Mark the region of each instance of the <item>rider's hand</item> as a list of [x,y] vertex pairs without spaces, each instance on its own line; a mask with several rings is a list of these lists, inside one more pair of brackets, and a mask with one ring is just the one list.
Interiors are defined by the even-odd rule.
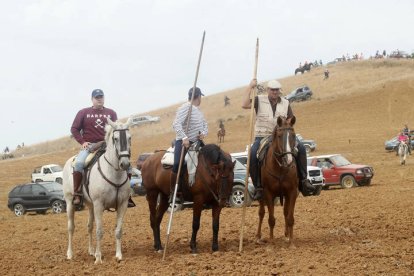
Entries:
[[82,145],[82,149],[87,149],[89,147],[90,143],[88,142],[84,142]]
[[183,146],[186,148],[187,148],[191,145],[190,144],[188,137],[187,139],[183,139],[182,142]]
[[250,88],[253,89],[257,86],[257,79],[252,79],[249,85]]

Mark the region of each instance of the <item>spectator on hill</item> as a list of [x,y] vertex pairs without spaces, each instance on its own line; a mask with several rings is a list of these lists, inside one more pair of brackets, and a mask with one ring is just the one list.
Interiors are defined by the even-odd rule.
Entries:
[[324,80],[328,79],[329,77],[329,72],[327,68],[324,72]]

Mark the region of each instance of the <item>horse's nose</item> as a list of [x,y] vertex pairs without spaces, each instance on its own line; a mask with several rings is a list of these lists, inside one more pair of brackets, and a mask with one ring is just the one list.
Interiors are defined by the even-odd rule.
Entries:
[[122,160],[120,165],[121,169],[126,170],[130,167],[130,163],[129,160]]

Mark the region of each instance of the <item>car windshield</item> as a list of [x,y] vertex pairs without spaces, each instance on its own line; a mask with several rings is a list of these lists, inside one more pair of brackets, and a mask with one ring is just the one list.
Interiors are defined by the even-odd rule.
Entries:
[[58,165],[54,166],[51,166],[50,168],[52,172],[61,172],[62,171],[62,167],[61,167]]
[[332,161],[336,164],[335,165],[339,167],[349,165],[352,163],[350,162],[344,157],[340,155],[336,155],[336,156],[331,157]]
[[51,182],[49,183],[45,183],[41,185],[49,191],[49,192],[58,191],[62,191],[63,189],[62,190],[62,185],[55,182]]

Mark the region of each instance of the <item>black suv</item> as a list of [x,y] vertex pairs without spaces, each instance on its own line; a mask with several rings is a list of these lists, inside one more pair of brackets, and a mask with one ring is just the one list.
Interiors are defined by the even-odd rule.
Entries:
[[304,85],[306,86],[302,86],[295,89],[291,92],[285,97],[289,102],[298,101],[303,101],[311,99],[313,93],[311,89],[308,86]]
[[47,210],[51,208],[53,213],[60,213],[66,210],[66,204],[63,192],[62,185],[56,182],[40,182],[36,183],[31,183],[19,185],[13,188],[8,195],[8,208],[15,213],[16,216],[21,216],[30,210],[40,214],[45,214]]

